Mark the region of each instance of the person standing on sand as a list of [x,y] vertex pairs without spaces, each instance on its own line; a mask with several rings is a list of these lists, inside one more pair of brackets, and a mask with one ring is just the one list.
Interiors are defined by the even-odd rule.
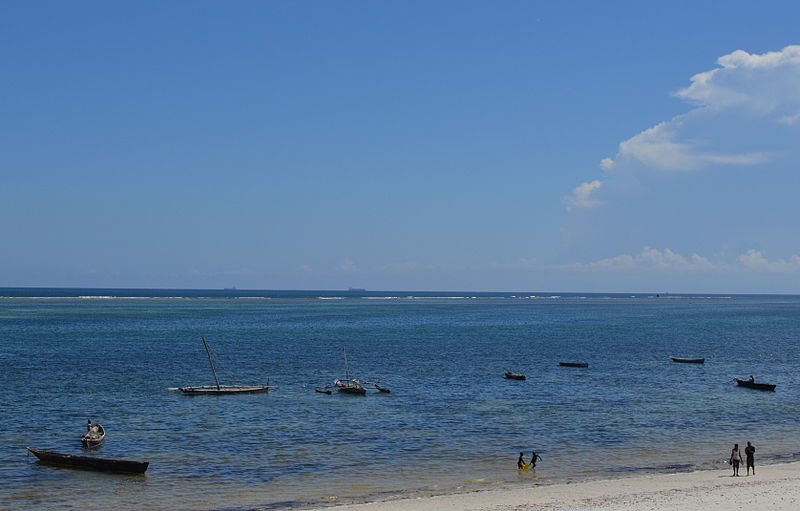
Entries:
[[753,473],[754,476],[755,474],[754,461],[754,457],[755,447],[751,445],[751,442],[747,441],[747,447],[745,448],[746,462],[747,475],[750,476],[750,470],[752,467]]
[[732,476],[738,476],[739,466],[742,460],[741,455],[738,444],[734,444],[729,460],[729,464],[731,464],[733,468],[733,472]]
[[520,452],[517,465],[518,465],[518,469],[523,469],[525,465],[523,459],[524,452]]

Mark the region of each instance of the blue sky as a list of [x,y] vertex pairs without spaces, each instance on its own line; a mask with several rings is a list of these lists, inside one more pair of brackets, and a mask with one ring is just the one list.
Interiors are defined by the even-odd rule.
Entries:
[[159,287],[212,288],[446,290],[800,293],[800,204],[797,200],[800,120],[799,6],[794,2],[678,2],[379,2],[4,2],[0,3],[0,286]]

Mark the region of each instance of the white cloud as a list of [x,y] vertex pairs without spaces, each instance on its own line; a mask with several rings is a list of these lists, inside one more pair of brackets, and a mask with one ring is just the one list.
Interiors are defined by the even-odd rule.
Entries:
[[771,261],[765,257],[762,251],[752,249],[738,257],[740,262],[747,269],[760,272],[777,273],[791,273],[800,272],[800,256],[795,255],[786,260],[775,260]]
[[594,180],[594,181],[583,183],[572,190],[572,195],[565,198],[564,201],[567,206],[567,210],[570,211],[574,208],[591,208],[601,205],[602,203],[592,197],[593,193],[600,189],[603,185],[603,182],[599,180]]
[[777,52],[768,52],[764,54],[751,54],[742,50],[737,50],[716,60],[721,67],[694,75],[691,79],[692,84],[687,88],[677,92],[676,96],[713,108],[728,108],[734,106],[745,106],[767,112],[774,110],[779,110],[788,105],[796,106],[800,96],[800,91],[797,87],[800,79],[800,45],[790,45]]
[[[616,157],[603,159],[600,164],[606,176],[605,182],[610,185],[616,172],[638,173],[652,171],[679,172],[696,171],[713,166],[755,166],[770,161],[774,151],[798,152],[794,143],[787,147],[774,146],[781,134],[800,122],[800,45],[792,45],[775,52],[754,55],[740,49],[717,59],[718,67],[692,76],[688,87],[674,94],[696,106],[687,112],[658,124],[620,143]],[[586,182],[575,189],[566,202],[568,211],[575,207],[589,207],[599,205],[590,198],[593,191]],[[765,127],[777,130],[772,137],[764,131]]]
[[339,265],[338,269],[342,272],[350,273],[358,271],[358,268],[354,261],[346,257]]
[[645,246],[639,254],[623,254],[612,257],[586,263],[553,266],[541,265],[535,267],[541,269],[574,271],[583,272],[613,272],[628,273],[650,271],[664,271],[680,273],[700,272],[753,273],[763,273],[786,274],[800,273],[800,255],[794,255],[786,260],[768,260],[762,251],[752,249],[738,256],[733,262],[727,261],[713,262],[708,258],[694,253],[689,256],[682,255],[668,248],[660,249]]
[[778,122],[779,122],[786,125],[792,125],[800,121],[800,113],[796,113],[796,114],[789,115],[785,115],[778,118]]
[[601,160],[600,165],[603,170],[610,170],[614,167],[615,161],[611,158],[605,158]]
[[644,247],[641,253],[632,255],[625,254],[593,262],[570,265],[568,267],[576,270],[587,271],[597,270],[606,271],[625,271],[660,270],[695,271],[702,270],[712,270],[716,267],[708,259],[697,254],[693,254],[687,258],[667,248],[660,250],[649,247]]
[[[731,165],[753,165],[767,161],[767,155],[763,153],[750,153],[730,154],[706,152],[696,143],[681,140],[681,129],[684,123],[683,118],[676,118],[671,121],[661,123],[621,143],[617,160],[633,159],[650,168],[668,171],[693,171],[712,165],[726,164]],[[609,165],[607,157],[603,162],[604,168],[613,168],[613,163]]]

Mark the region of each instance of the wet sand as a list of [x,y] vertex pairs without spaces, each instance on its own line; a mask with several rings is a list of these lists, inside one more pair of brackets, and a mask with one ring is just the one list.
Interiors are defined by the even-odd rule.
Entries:
[[724,511],[739,508],[751,510],[792,511],[800,509],[800,462],[759,466],[757,475],[746,476],[743,468],[739,477],[732,477],[730,467],[685,473],[662,474],[609,480],[599,480],[562,484],[536,486],[531,488],[488,491],[423,498],[340,506],[325,509],[339,511],[519,511],[527,510],[546,511],[556,510],[611,511],[681,510]]

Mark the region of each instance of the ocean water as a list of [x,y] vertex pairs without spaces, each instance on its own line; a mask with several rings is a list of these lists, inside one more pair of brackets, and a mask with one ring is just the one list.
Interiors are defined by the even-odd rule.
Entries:
[[[800,296],[727,296],[502,294],[127,290],[0,289],[0,364],[4,390],[0,395],[0,509],[207,510],[279,509],[538,484],[657,471],[720,468],[733,443],[754,442],[759,463],[798,458],[800,424]],[[91,455],[151,461],[145,476],[114,475],[43,465],[25,451],[28,446],[82,455],[79,439],[87,419],[104,424],[108,441]],[[199,336],[205,336],[221,363],[219,372],[222,383],[277,385],[269,394],[188,397],[168,388],[214,383]],[[345,347],[353,376],[379,382],[393,392],[359,397],[315,393],[314,389],[344,375],[341,348]],[[778,385],[774,394],[736,387],[731,379],[749,375]],[[516,455],[535,449],[543,458],[536,471],[517,472]],[[705,365],[672,364],[670,356],[706,357]],[[504,369],[528,374],[526,382],[503,379]],[[589,362],[587,369],[559,367],[558,361]]]

